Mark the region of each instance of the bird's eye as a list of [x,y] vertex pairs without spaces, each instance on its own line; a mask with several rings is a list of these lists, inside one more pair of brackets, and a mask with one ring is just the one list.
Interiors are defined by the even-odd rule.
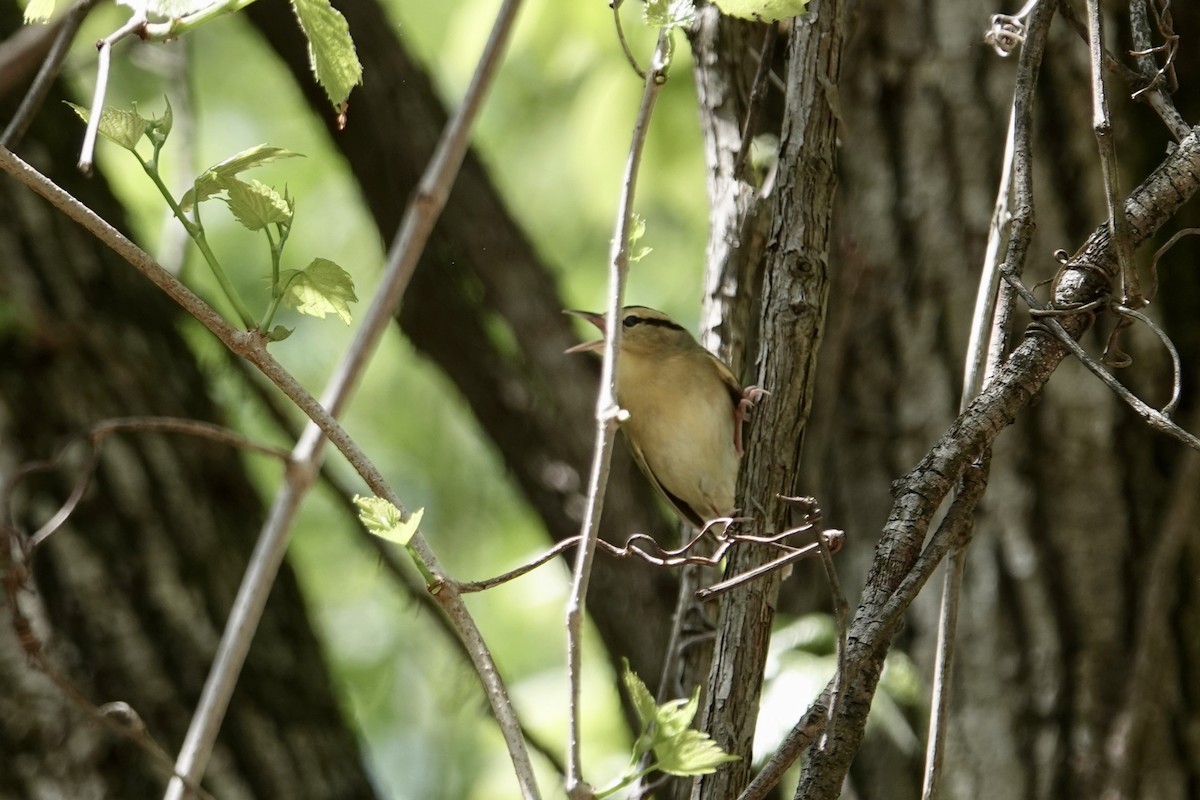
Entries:
[[623,319],[623,326],[626,328],[630,328],[644,321],[641,318],[634,315],[629,315]]

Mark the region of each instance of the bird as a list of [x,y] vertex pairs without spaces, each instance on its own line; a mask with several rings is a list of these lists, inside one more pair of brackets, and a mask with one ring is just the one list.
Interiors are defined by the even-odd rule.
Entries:
[[[618,405],[628,413],[621,427],[635,460],[650,483],[684,523],[702,530],[711,520],[730,517],[735,509],[735,488],[742,451],[742,427],[751,407],[766,391],[753,386],[744,390],[727,365],[701,346],[685,328],[660,311],[642,306],[625,306],[619,316],[622,328],[617,365],[616,392]],[[605,333],[605,316],[592,312],[567,310],[568,314],[587,320]],[[573,346],[567,353],[603,350],[604,340]]]

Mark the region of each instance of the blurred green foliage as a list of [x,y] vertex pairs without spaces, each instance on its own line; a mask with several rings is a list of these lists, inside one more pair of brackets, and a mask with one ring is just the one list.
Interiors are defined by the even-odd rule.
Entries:
[[[359,726],[385,797],[456,800],[518,796],[512,772],[472,673],[437,627],[402,594],[364,546],[355,522],[321,489],[308,499],[290,556],[304,584],[350,714]],[[528,0],[476,133],[475,146],[544,259],[558,273],[566,307],[601,307],[619,186],[642,84],[624,59],[606,2],[576,3]],[[154,45],[128,40],[115,47],[108,102],[159,114],[168,95],[178,117],[161,165],[169,186],[181,193],[201,169],[247,147],[267,143],[308,155],[307,159],[265,166],[256,176],[297,199],[289,254],[334,259],[351,273],[365,307],[377,283],[384,250],[343,163],[282,67],[243,21],[235,16],[219,20],[180,41]],[[410,506],[427,508],[422,528],[453,575],[479,579],[514,567],[546,545],[545,536],[505,476],[502,463],[449,383],[394,334],[387,336],[345,421]],[[706,233],[705,174],[687,47],[680,47],[648,138],[636,209],[648,225],[641,243],[654,251],[632,268],[628,300],[655,306],[686,322],[697,320]],[[561,754],[566,729],[563,616],[567,571],[557,561],[526,578],[469,600],[528,725]],[[494,18],[496,0],[429,3],[394,0],[389,8],[403,42],[426,65],[449,107],[461,96]],[[616,680],[592,640],[585,670],[585,754],[589,780],[602,782],[625,766],[631,741],[619,718]],[[126,155],[102,144],[97,160],[130,210],[139,240],[168,263],[175,240],[164,204]],[[272,352],[317,394],[354,332],[333,321],[300,320],[288,310],[278,320],[298,330]],[[208,334],[193,325],[188,331],[234,424],[255,436],[285,444]],[[261,293],[263,242],[215,204],[203,219],[211,242],[241,292]],[[89,103],[95,68],[94,40],[120,25],[128,9],[108,6],[92,16],[68,65],[81,103]],[[634,52],[648,59],[654,41],[634,3],[621,12]],[[186,279],[227,314],[204,267],[191,252],[184,271]],[[247,460],[266,499],[281,479],[277,464]],[[552,772],[537,758],[548,797],[563,792]],[[362,492],[356,476],[338,462],[337,471]],[[191,107],[194,118],[187,133],[179,116]]]

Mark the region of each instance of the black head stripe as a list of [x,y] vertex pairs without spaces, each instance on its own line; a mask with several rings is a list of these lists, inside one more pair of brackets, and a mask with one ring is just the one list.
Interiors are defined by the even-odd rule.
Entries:
[[624,317],[623,322],[623,326],[628,329],[640,324],[644,324],[662,327],[677,330],[685,330],[682,326],[669,319],[654,317],[644,317],[631,314]]

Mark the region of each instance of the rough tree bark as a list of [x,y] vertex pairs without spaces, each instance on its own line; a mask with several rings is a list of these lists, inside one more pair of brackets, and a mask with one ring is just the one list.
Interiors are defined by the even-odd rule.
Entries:
[[[43,649],[48,664],[93,704],[128,703],[152,737],[166,751],[168,771],[197,700],[263,514],[238,452],[209,442],[162,434],[130,433],[105,443],[90,488],[66,525],[35,551],[26,576],[11,528],[32,532],[66,499],[81,462],[78,444],[59,470],[18,483],[6,512],[2,540],[6,591],[0,610],[0,798],[126,798],[159,796],[167,783],[164,765],[87,715],[31,658],[26,647]],[[135,414],[221,421],[190,348],[178,332],[180,317],[166,298],[105,247],[19,184],[0,178],[0,292],[5,310],[0,342],[0,475],[9,479],[19,465],[52,457],[60,447],[101,420]],[[373,798],[356,735],[345,723],[293,574],[286,567],[280,574],[221,734],[204,787],[221,798]],[[101,179],[85,180],[75,168],[81,127],[55,91],[19,152],[119,227],[123,212]],[[21,10],[9,3],[0,8],[5,32],[17,28]],[[37,640],[18,635],[12,623],[13,599]],[[0,97],[0,116],[7,120],[21,95],[16,89]]]
[[[1195,781],[1200,759],[1184,730],[1197,711],[1185,677],[1195,668],[1195,637],[1183,626],[1195,616],[1196,515],[1187,505],[1200,489],[1184,448],[1153,435],[1083,368],[1068,360],[1033,406],[999,439],[969,561],[943,797],[1085,798],[1113,786],[1117,797],[1178,797]],[[982,2],[933,2],[918,15],[905,4],[881,5],[860,16],[841,90],[846,140],[837,213],[840,236],[814,416],[806,453],[808,484],[823,502],[828,523],[851,531],[850,544],[840,561],[855,587],[862,582],[869,544],[889,512],[889,482],[908,470],[956,413],[968,319],[994,193],[1012,80],[1011,67],[978,42],[987,17],[1001,9]],[[1029,283],[1048,278],[1059,265],[1047,256],[1056,248],[1074,249],[1104,216],[1089,100],[1086,46],[1059,18],[1052,31],[1035,108],[1038,156],[1035,180],[1037,233]],[[1126,192],[1161,155],[1168,137],[1147,111],[1118,106]],[[847,789],[864,798],[917,796],[917,757],[888,758],[860,756]],[[1164,297],[1162,312],[1188,363],[1197,364],[1194,279],[1172,272],[1183,297]],[[1156,344],[1134,336],[1136,363],[1127,380],[1160,399],[1169,379]],[[913,615],[906,645],[927,664],[935,622],[935,592],[927,592]],[[1192,10],[1175,14],[1178,31],[1194,41],[1196,17]],[[1185,101],[1199,89],[1186,71],[1180,75]],[[1194,402],[1178,415],[1195,430]],[[1171,309],[1191,302],[1190,316]],[[1175,524],[1189,533],[1168,535]]]

